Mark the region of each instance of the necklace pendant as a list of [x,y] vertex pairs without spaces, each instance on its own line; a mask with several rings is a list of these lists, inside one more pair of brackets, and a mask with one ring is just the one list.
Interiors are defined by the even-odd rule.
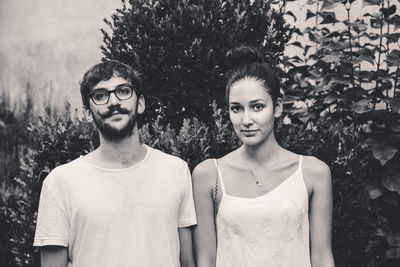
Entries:
[[261,187],[263,186],[263,183],[259,181],[256,181],[256,184]]

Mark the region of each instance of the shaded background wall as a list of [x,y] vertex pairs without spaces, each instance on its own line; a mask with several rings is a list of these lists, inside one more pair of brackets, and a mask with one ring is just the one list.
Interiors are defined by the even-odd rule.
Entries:
[[[49,98],[55,106],[62,105],[66,99],[71,103],[73,108],[81,108],[81,103],[79,92],[79,81],[86,70],[101,59],[102,55],[99,48],[102,43],[101,28],[108,29],[102,18],[109,18],[121,4],[121,0],[87,0],[83,1],[75,0],[66,1],[60,0],[0,0],[0,89],[5,89],[10,92],[10,96],[12,100],[24,93],[28,82],[32,88],[38,104],[45,103]],[[305,6],[306,0],[301,0],[288,3],[288,8],[298,17],[295,23],[289,15],[287,18],[288,22],[302,28],[308,26],[305,22],[307,7]],[[360,8],[353,8],[352,17],[357,18],[356,12],[361,10],[361,0],[355,2]],[[286,54],[295,54],[299,52],[292,46],[287,49]]]
[[34,91],[35,99],[40,102],[46,100],[51,92],[51,88],[54,88],[52,101],[56,104],[62,104],[66,96],[74,108],[81,105],[79,95],[79,82],[84,72],[91,66],[99,61],[102,56],[99,47],[102,41],[101,28],[106,26],[102,19],[110,16],[121,4],[120,0],[87,0],[83,1],[75,0],[64,1],[60,0],[0,0],[0,87],[9,90],[12,99],[24,91],[28,81]]

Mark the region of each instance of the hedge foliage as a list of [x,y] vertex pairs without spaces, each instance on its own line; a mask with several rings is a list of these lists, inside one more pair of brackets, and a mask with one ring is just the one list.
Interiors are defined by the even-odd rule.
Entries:
[[[306,5],[308,21],[315,22],[304,29],[288,28],[283,18],[285,14],[297,21],[296,15],[285,10],[286,1],[239,0],[215,1],[166,0],[154,1],[150,0],[130,1],[122,0],[123,6],[106,21],[110,32],[103,30],[104,42],[102,49],[105,58],[119,59],[140,68],[148,85],[148,112],[140,131],[142,141],[152,146],[185,159],[192,169],[202,159],[221,156],[239,145],[222,107],[223,91],[226,80],[222,57],[228,49],[241,43],[247,43],[261,48],[263,54],[271,63],[283,66],[283,88],[285,92],[285,124],[279,123],[277,134],[280,144],[295,152],[314,155],[326,162],[332,170],[334,196],[333,245],[336,266],[400,266],[400,89],[400,54],[399,41],[400,17],[397,13],[398,0],[362,0],[361,17],[351,18],[357,0],[309,0]],[[42,181],[49,170],[94,149],[99,144],[95,128],[84,118],[66,108],[58,112],[48,108],[44,117],[34,115],[29,85],[26,97],[19,110],[11,105],[5,91],[0,100],[0,263],[5,266],[39,266],[39,253],[32,246],[38,200]],[[291,36],[297,39],[288,44],[299,49],[300,53],[291,57],[283,56],[283,50]],[[348,17],[338,20],[337,12],[344,12]],[[137,62],[133,55],[138,55],[141,61]]]
[[[20,145],[18,153],[19,161],[11,164],[20,171],[14,176],[1,180],[0,218],[1,260],[2,266],[39,266],[39,253],[32,245],[41,185],[46,173],[56,166],[70,161],[94,149],[98,144],[98,137],[95,127],[84,118],[69,110],[68,104],[63,112],[57,112],[47,109],[46,116],[38,117],[31,114],[25,132],[28,142]],[[329,164],[333,173],[334,203],[333,245],[337,266],[377,266],[377,259],[384,258],[385,248],[368,250],[375,238],[374,233],[377,223],[377,209],[370,206],[370,200],[366,188],[369,172],[375,163],[369,155],[368,149],[359,142],[359,129],[351,125],[346,125],[342,122],[310,128],[295,124],[285,125],[280,122],[277,133],[280,143],[294,152],[315,155]],[[162,123],[162,118],[156,118],[153,122],[144,124],[139,130],[142,142],[185,159],[191,168],[206,158],[222,156],[237,147],[239,143],[226,116],[226,112],[213,104],[213,120],[206,123],[195,118],[182,120],[182,128],[176,130]],[[7,138],[12,138],[17,132],[9,132]],[[11,128],[21,121],[6,124]],[[2,134],[6,133],[3,127]]]

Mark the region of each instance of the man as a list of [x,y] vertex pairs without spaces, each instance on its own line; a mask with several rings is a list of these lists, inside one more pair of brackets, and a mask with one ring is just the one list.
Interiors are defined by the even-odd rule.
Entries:
[[96,150],[71,162],[56,168],[48,175],[43,184],[40,200],[34,245],[41,247],[42,266],[122,267],[127,266],[149,267],[162,266],[193,266],[191,231],[188,227],[196,223],[190,174],[187,164],[182,160],[140,143],[136,118],[145,111],[145,101],[141,92],[141,82],[138,73],[128,66],[117,61],[106,61],[91,68],[84,76],[81,85],[81,93],[84,105],[99,130],[100,145]]

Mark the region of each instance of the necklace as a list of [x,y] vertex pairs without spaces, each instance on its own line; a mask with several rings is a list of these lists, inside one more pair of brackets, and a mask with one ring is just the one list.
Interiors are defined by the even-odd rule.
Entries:
[[259,185],[257,186],[261,187],[263,186],[263,182],[262,179],[257,178],[254,174],[252,170],[250,168],[250,172],[255,181],[256,185]]

